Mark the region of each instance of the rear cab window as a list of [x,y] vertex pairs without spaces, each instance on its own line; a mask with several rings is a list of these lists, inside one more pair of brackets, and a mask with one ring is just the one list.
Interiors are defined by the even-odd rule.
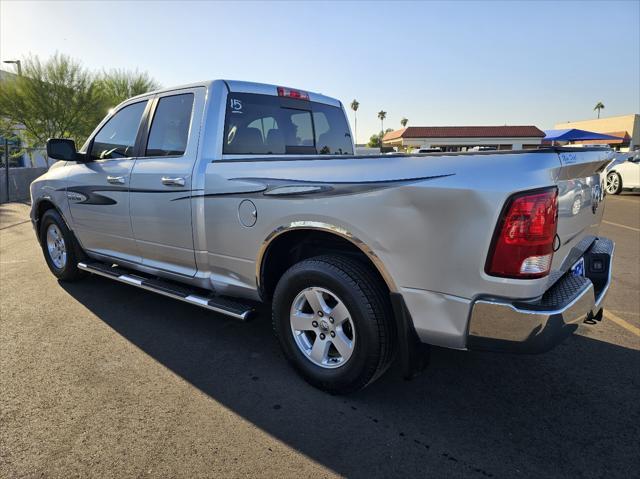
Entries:
[[230,93],[227,102],[223,143],[223,154],[236,155],[284,155],[288,154],[303,155],[353,155],[353,147],[350,132],[342,108],[317,102],[252,93]]

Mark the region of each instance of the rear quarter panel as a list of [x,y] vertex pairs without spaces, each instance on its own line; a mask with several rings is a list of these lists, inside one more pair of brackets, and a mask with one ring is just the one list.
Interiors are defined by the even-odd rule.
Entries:
[[[196,221],[198,267],[219,291],[257,298],[256,277],[260,250],[273,233],[301,222],[321,223],[358,240],[381,263],[391,279],[390,287],[403,295],[422,341],[449,347],[464,347],[469,307],[473,298],[483,295],[529,298],[541,295],[548,280],[515,280],[491,277],[484,273],[485,261],[497,220],[506,199],[514,192],[555,185],[561,165],[554,151],[526,154],[490,154],[422,156],[388,156],[338,159],[308,158],[299,160],[229,161],[212,159],[206,163],[204,192],[194,194],[192,198]],[[257,214],[255,226],[246,227],[239,220],[240,203],[248,200],[254,203]]]
[[[203,195],[194,195],[195,209],[202,211],[206,220],[200,248],[212,254],[254,263],[245,265],[242,282],[255,283],[255,255],[264,241],[273,231],[297,221],[314,221],[334,225],[361,239],[382,261],[398,287],[422,289],[468,298],[484,293],[524,298],[536,296],[544,290],[545,280],[516,281],[488,276],[484,273],[484,265],[496,222],[506,198],[514,192],[553,185],[559,175],[560,163],[555,153],[534,153],[530,154],[511,154],[404,157],[376,157],[356,159],[283,161],[211,161],[207,166]],[[238,207],[245,198],[256,204],[257,220],[255,226],[247,228],[238,221]],[[306,193],[277,195],[277,188],[303,185],[320,188]]]

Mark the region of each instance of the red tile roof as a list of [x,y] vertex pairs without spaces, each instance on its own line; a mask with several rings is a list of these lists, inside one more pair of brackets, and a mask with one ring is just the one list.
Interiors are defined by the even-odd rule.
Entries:
[[534,126],[445,126],[441,127],[408,127],[400,130],[396,130],[385,134],[383,141],[387,141],[400,138],[513,138],[530,137],[543,138],[545,135],[541,130]]
[[404,132],[409,128],[403,128],[403,129],[392,131],[385,134],[383,138],[383,141],[395,139],[403,137]]

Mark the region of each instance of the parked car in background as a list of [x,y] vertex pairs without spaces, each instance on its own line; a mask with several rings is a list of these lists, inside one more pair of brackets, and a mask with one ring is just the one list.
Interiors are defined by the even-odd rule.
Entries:
[[572,180],[568,180],[560,184],[558,193],[560,208],[560,212],[572,216],[577,215],[585,205],[589,204],[591,199],[590,194],[591,189],[589,187],[583,180],[577,179]]
[[429,153],[442,152],[442,149],[439,147],[435,147],[421,146],[417,151],[413,151],[413,153]]
[[616,158],[607,166],[606,181],[606,190],[608,194],[619,194],[624,190],[640,189],[640,151],[635,152],[621,153],[616,154]]
[[380,148],[378,147],[373,147],[359,146],[355,148],[355,154],[358,155],[380,155]]
[[217,80],[145,94],[126,101],[110,112],[79,151],[69,139],[51,139],[46,146],[51,157],[60,161],[31,185],[31,218],[47,264],[57,279],[68,281],[80,279],[88,272],[242,320],[252,316],[257,302],[270,303],[274,330],[287,360],[311,384],[335,394],[358,390],[381,376],[397,356],[405,376],[410,377],[423,365],[425,344],[460,349],[531,353],[547,351],[575,331],[583,321],[599,321],[611,278],[613,242],[598,235],[604,208],[598,206],[604,198],[600,173],[611,160],[611,149],[553,148],[536,150],[419,155],[356,155],[342,102],[327,96],[273,85]]
[[494,146],[474,146],[474,147],[469,150],[472,151],[493,151],[498,150],[498,148]]

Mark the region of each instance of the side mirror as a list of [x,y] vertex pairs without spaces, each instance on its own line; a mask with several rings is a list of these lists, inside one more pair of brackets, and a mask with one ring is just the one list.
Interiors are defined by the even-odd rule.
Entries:
[[48,157],[58,160],[65,161],[78,161],[82,162],[86,161],[86,155],[79,153],[77,153],[74,141],[69,139],[48,139],[46,147]]

